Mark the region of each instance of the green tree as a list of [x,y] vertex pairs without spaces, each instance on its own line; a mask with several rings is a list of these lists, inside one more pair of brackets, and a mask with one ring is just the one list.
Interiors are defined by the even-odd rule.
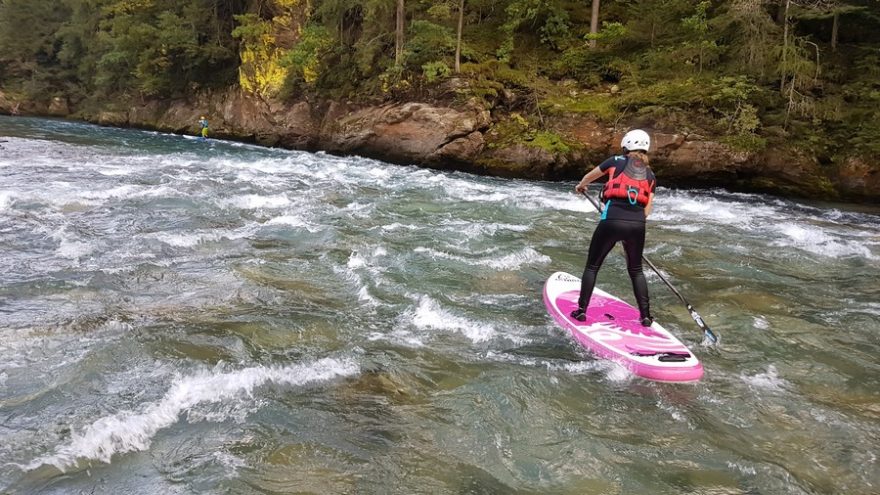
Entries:
[[310,24],[303,28],[299,39],[294,48],[288,51],[282,60],[283,65],[292,69],[290,76],[294,81],[301,81],[310,87],[314,88],[321,74],[326,68],[325,61],[335,42],[333,35],[325,26]]
[[67,86],[70,91],[77,94],[86,94],[92,90],[97,64],[102,48],[96,35],[99,30],[100,15],[95,6],[94,2],[90,0],[64,0],[64,4],[69,8],[70,14],[54,35],[55,39],[60,43],[57,59],[62,68],[67,69]]
[[769,0],[731,0],[726,9],[716,19],[716,23],[730,40],[731,49],[729,54],[731,58],[733,68],[741,72],[755,76],[760,80],[765,80],[769,74],[775,74],[776,70],[775,49],[778,39],[781,35],[781,30],[774,22],[767,8]]
[[68,6],[49,0],[3,0],[0,4],[0,62],[2,62],[4,77],[10,77],[22,82],[22,89],[31,94],[45,92],[58,85],[58,70],[57,57],[59,49],[55,34],[69,15]]
[[459,73],[461,69],[461,61],[463,32],[465,20],[465,0],[444,0],[429,2],[430,6],[426,12],[428,16],[444,24],[454,22],[455,28],[455,42],[454,65],[454,72]]
[[630,14],[627,19],[628,37],[640,45],[647,45],[652,48],[667,43],[676,42],[682,35],[683,28],[679,20],[691,13],[693,2],[689,0],[631,0],[625,4],[626,10]]
[[704,0],[695,5],[693,14],[682,19],[682,24],[688,34],[688,38],[684,43],[685,48],[696,53],[695,58],[697,59],[698,73],[702,73],[704,65],[707,55],[713,55],[717,52],[718,46],[710,31],[709,18],[708,11],[711,5],[711,2]]
[[559,3],[552,0],[513,0],[505,10],[507,18],[501,28],[502,38],[502,43],[497,52],[499,60],[509,62],[515,50],[515,37],[518,30],[525,26],[537,29],[541,42],[557,49],[570,32],[570,17],[568,13]]
[[396,56],[397,3],[389,0],[326,0],[316,4],[315,10],[316,20],[336,32],[338,63],[346,67],[352,65],[358,80],[370,79],[381,74],[393,64]]

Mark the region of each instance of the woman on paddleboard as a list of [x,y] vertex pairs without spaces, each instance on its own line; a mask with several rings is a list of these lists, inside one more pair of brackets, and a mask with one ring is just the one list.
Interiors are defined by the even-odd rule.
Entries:
[[603,206],[601,219],[592,236],[581,284],[578,308],[571,313],[571,317],[586,322],[586,312],[595,284],[597,274],[605,258],[618,241],[622,242],[626,255],[627,270],[631,279],[642,325],[650,326],[654,320],[650,312],[648,289],[642,266],[642,256],[645,242],[646,218],[651,212],[656,182],[655,176],[649,166],[648,151],[650,147],[650,137],[645,131],[636,129],[629,132],[624,136],[621,143],[624,153],[607,159],[585,175],[575,188],[578,193],[585,193],[589,184],[607,174],[608,178],[601,195]]

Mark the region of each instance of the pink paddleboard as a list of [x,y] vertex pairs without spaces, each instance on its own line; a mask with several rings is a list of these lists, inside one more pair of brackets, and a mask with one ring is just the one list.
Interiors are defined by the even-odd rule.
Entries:
[[699,380],[703,374],[702,365],[689,349],[655,321],[650,328],[640,324],[638,310],[620,299],[599,289],[595,289],[588,307],[586,322],[581,322],[569,316],[576,307],[581,282],[579,278],[564,272],[556,272],[548,279],[544,287],[544,301],[548,311],[559,324],[571,331],[580,344],[602,357],[616,361],[638,376],[657,381],[670,382],[691,382]]

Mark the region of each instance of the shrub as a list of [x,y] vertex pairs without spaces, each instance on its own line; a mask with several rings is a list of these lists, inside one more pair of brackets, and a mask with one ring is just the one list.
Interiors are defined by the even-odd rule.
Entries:
[[437,61],[435,62],[430,62],[422,65],[423,74],[429,83],[434,83],[440,80],[448,78],[452,72],[451,68],[443,61]]

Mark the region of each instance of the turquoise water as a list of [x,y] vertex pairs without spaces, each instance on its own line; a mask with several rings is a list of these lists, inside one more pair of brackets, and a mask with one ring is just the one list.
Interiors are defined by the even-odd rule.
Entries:
[[[0,493],[183,493],[554,493],[867,494],[880,492],[880,359],[880,211],[872,207],[804,203],[757,195],[661,189],[649,227],[647,254],[723,339],[719,347],[705,347],[699,329],[656,275],[647,273],[655,316],[701,358],[707,374],[697,385],[649,383],[583,350],[546,314],[541,298],[542,282],[556,270],[580,274],[596,215],[570,184],[516,181],[390,165],[367,159],[266,149],[240,144],[48,120],[0,117]],[[611,255],[599,276],[599,287],[632,300],[622,255]]]

